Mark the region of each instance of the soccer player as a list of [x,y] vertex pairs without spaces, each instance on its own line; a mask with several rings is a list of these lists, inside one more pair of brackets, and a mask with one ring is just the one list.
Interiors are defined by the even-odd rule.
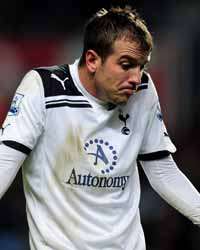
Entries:
[[24,188],[27,206],[27,215],[30,234],[30,246],[32,250],[145,250],[145,241],[139,213],[140,187],[138,172],[137,161],[140,162],[152,186],[166,201],[186,216],[195,224],[200,225],[200,196],[198,192],[186,177],[178,169],[171,155],[176,150],[167,133],[161,112],[158,97],[151,77],[145,70],[145,66],[150,60],[153,44],[152,37],[144,22],[135,11],[128,7],[103,9],[95,14],[89,21],[85,30],[83,52],[80,59],[76,60],[74,64],[34,69],[27,73],[18,88],[1,131],[0,142],[0,197],[4,194],[16,175],[18,170],[22,165]]

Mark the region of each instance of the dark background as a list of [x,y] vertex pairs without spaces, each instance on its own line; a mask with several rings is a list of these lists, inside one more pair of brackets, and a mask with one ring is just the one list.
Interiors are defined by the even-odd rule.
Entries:
[[[178,150],[174,157],[179,167],[193,183],[198,190],[200,190],[200,173],[199,168],[200,156],[199,152],[200,146],[200,78],[199,74],[200,70],[200,2],[192,0],[188,1],[176,1],[172,0],[162,1],[157,0],[119,1],[85,1],[59,0],[55,1],[39,0],[30,1],[15,0],[11,1],[2,1],[0,9],[0,126],[4,119],[14,92],[24,74],[33,67],[65,63],[71,63],[81,54],[83,27],[87,18],[101,7],[108,7],[112,5],[118,5],[122,6],[128,3],[137,9],[146,22],[154,37],[155,46],[152,56],[152,60],[149,70],[155,82],[159,95],[165,122],[169,133]],[[141,214],[147,245],[147,250],[200,250],[200,229],[169,206],[152,190],[142,171],[140,171],[142,188],[141,207]],[[21,179],[21,171],[14,182],[0,202],[0,250],[28,250],[28,231],[25,210],[25,203]]]

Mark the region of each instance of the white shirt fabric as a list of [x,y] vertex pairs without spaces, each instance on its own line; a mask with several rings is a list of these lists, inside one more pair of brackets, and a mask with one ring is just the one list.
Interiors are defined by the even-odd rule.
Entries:
[[[92,96],[83,88],[78,75],[78,61],[70,65],[68,75],[66,65],[61,71],[61,76],[59,69],[50,71],[43,69],[30,71],[24,78],[17,91],[7,117],[3,125],[3,129],[0,141],[9,147],[29,155],[23,163],[23,182],[27,205],[27,215],[30,232],[30,242],[31,250],[123,250],[145,250],[145,242],[139,214],[140,186],[137,165],[137,159],[144,160],[157,157],[164,152],[175,152],[175,148],[168,135],[163,122],[156,90],[150,77],[148,74],[148,88],[138,91],[131,97],[126,105],[118,106],[112,109]],[[45,77],[50,80],[44,83]]]
[[146,175],[153,189],[165,200],[172,206],[180,212],[191,220],[196,225],[200,226],[200,195],[199,193],[192,184],[187,178],[180,170],[177,166],[173,159],[171,155],[160,160],[146,161],[142,161],[141,164]]
[[26,157],[26,155],[25,154],[21,152],[6,146],[5,145],[1,143],[0,146],[0,191],[0,200],[4,194],[12,183],[17,174],[17,173],[24,161]]

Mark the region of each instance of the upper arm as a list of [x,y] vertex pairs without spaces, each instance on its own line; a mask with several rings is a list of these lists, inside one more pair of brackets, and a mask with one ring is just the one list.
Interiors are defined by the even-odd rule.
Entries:
[[29,71],[25,76],[17,89],[15,94],[9,111],[5,120],[3,124],[1,133],[0,137],[0,141],[6,145],[24,153],[27,154],[33,149],[36,143],[44,128],[45,120],[45,116],[44,93],[42,81],[39,75],[36,71]]
[[[164,123],[159,101],[155,87],[151,79],[150,79],[149,83],[150,95],[146,98],[148,98],[148,106],[147,104],[145,108],[149,110],[148,117],[142,143],[140,149],[138,157],[139,160],[153,160],[160,159],[176,151],[176,149],[169,136]],[[151,105],[151,108],[148,107]]]

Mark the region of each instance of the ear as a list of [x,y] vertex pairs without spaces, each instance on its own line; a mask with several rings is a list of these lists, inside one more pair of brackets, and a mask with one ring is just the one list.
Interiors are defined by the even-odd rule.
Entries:
[[93,50],[88,50],[86,53],[86,65],[90,73],[95,73],[101,62],[101,59],[97,53]]

